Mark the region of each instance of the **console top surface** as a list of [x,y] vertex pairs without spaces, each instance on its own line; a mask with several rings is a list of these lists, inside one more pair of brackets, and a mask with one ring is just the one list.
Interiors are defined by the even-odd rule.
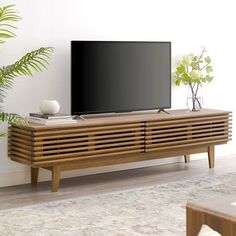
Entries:
[[73,124],[51,125],[43,125],[31,123],[30,122],[26,125],[22,126],[23,128],[32,130],[45,129],[53,129],[67,127],[89,126],[106,125],[116,124],[129,123],[142,122],[155,121],[159,121],[177,119],[191,118],[198,117],[205,117],[219,115],[226,115],[232,112],[222,110],[210,109],[202,109],[196,112],[192,112],[186,109],[180,109],[178,110],[167,110],[169,114],[163,113],[158,113],[155,111],[138,112],[134,112],[122,114],[115,114],[99,115],[89,116],[84,120],[78,117],[77,123]]

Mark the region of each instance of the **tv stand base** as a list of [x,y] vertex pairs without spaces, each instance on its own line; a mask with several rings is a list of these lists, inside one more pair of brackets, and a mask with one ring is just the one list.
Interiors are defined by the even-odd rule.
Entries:
[[80,115],[81,116],[77,116],[82,120],[85,121],[86,119],[86,118]]
[[[137,153],[136,157],[133,155],[127,156],[125,161],[120,159],[122,159],[125,157],[119,158],[119,157],[112,159],[108,157],[109,158],[102,158],[101,163],[97,162],[96,163],[96,164],[91,163],[92,160],[86,162],[76,163],[70,163],[58,165],[55,165],[51,167],[41,167],[50,171],[51,171],[52,180],[51,183],[51,191],[53,192],[57,192],[59,187],[61,174],[62,171],[70,170],[87,168],[94,167],[110,165],[116,163],[128,163],[136,161],[143,161],[152,159],[156,159],[157,157],[155,153],[151,154],[148,155],[150,156],[146,157],[144,156],[147,154],[139,155]],[[213,145],[206,148],[202,148],[200,147],[196,149],[191,150],[191,153],[195,154],[196,153],[208,152],[208,158],[209,168],[214,168],[215,157],[214,154],[214,145]],[[36,186],[38,182],[38,178],[39,168],[35,167],[31,167],[31,185]],[[185,163],[189,163],[190,161],[190,154],[186,154],[184,155]],[[162,153],[161,152],[159,158],[168,157],[169,155]],[[179,152],[174,152],[170,155],[177,156]]]
[[185,163],[189,163],[191,154],[200,153],[208,153],[209,168],[214,168],[215,163],[214,154],[214,149],[215,145],[226,144],[231,138],[231,116],[230,112],[217,110],[203,109],[198,112],[188,112],[184,110],[168,111],[171,113],[159,115],[155,112],[144,114],[131,114],[109,117],[95,117],[84,120],[78,119],[76,124],[68,124],[48,126],[30,123],[20,126],[12,125],[9,129],[9,155],[12,160],[31,167],[31,181],[32,185],[36,185],[38,181],[39,168],[43,168],[52,172],[52,180],[51,189],[54,193],[58,190],[61,172],[69,170],[99,167],[113,165],[136,162],[179,156],[184,156]]
[[159,109],[158,108],[157,113],[161,113],[162,112],[167,114],[171,114],[163,109]]

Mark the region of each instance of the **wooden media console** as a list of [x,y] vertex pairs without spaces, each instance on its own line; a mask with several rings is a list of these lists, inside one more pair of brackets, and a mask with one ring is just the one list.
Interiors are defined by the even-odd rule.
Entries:
[[57,191],[59,184],[61,171],[133,162],[183,155],[185,158],[185,163],[189,161],[190,154],[208,152],[209,165],[210,169],[214,167],[214,146],[227,143],[230,139],[231,135],[231,112],[218,110],[207,109],[203,109],[198,112],[190,112],[186,110],[176,110],[170,111],[170,114],[151,112],[144,112],[106,117],[92,117],[85,120],[78,119],[77,124],[57,125],[41,125],[30,123],[23,126],[11,126],[9,129],[9,155],[12,160],[27,165],[31,167],[31,184],[37,184],[39,168],[44,168],[52,171],[52,191]]

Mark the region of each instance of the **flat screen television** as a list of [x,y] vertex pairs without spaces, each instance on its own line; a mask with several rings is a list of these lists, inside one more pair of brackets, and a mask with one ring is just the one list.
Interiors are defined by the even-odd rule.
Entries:
[[165,42],[115,41],[71,41],[71,111],[72,115],[121,112],[162,109],[171,107],[171,42]]

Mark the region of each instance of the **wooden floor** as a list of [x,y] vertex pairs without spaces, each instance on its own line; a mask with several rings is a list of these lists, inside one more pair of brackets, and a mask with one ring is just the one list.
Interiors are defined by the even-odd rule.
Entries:
[[232,156],[216,157],[216,165],[215,169],[208,169],[208,162],[207,158],[203,160],[192,161],[189,163],[180,163],[157,166],[153,167],[122,171],[110,173],[62,179],[60,184],[60,188],[58,192],[54,193],[50,192],[50,182],[40,182],[37,187],[34,187],[29,184],[7,187],[0,188],[0,209],[4,209],[29,205],[39,203],[64,199],[81,196],[85,196],[102,193],[122,190],[146,186],[149,186],[160,183],[165,183],[192,178],[200,175],[205,176],[236,171],[236,155]]

